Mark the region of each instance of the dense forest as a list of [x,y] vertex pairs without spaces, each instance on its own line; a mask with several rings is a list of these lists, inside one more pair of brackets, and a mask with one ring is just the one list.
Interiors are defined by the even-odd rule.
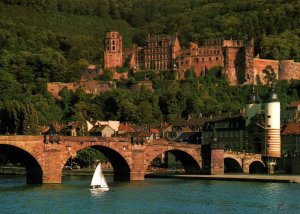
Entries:
[[[38,134],[40,125],[46,124],[53,119],[62,122],[73,120],[83,121],[90,118],[117,120],[139,123],[147,123],[172,120],[189,115],[209,114],[227,111],[237,111],[244,107],[247,96],[253,88],[249,85],[229,86],[226,80],[213,72],[209,76],[196,78],[192,75],[183,81],[176,81],[171,78],[162,78],[151,75],[155,91],[143,89],[137,93],[125,89],[118,89],[95,96],[87,95],[80,91],[72,92],[64,90],[59,94],[63,99],[55,100],[47,91],[47,82],[76,82],[89,64],[103,65],[103,39],[106,30],[116,30],[122,34],[124,47],[143,46],[147,34],[173,34],[177,31],[182,48],[187,47],[190,41],[201,44],[204,39],[220,37],[246,40],[255,38],[255,54],[260,54],[260,58],[275,59],[293,59],[300,62],[300,2],[296,0],[254,0],[250,1],[238,0],[105,0],[0,0],[0,133],[21,134]],[[283,108],[290,102],[300,98],[300,81],[294,80],[290,82],[284,81],[277,82],[275,87],[280,96]],[[261,97],[265,99],[268,89],[266,85],[257,85],[256,90]],[[132,76],[129,84],[141,78]]]

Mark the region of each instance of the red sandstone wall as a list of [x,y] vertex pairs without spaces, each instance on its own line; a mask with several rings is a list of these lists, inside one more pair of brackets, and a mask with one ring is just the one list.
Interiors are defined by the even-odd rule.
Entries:
[[266,83],[264,81],[264,76],[265,76],[262,72],[269,64],[273,68],[278,78],[279,62],[278,60],[272,60],[264,59],[254,58],[253,64],[254,82],[254,83],[258,83],[256,81],[256,75],[258,75],[259,76],[262,83]]
[[225,65],[225,73],[227,76],[228,80],[231,85],[237,85],[238,83],[237,73],[236,66],[236,61],[237,55],[240,49],[241,48],[235,47],[228,47],[230,48],[226,48]]
[[60,99],[59,92],[64,88],[74,92],[75,91],[79,88],[82,88],[85,93],[89,94],[98,95],[103,92],[110,91],[114,86],[115,85],[110,85],[107,83],[100,83],[99,81],[91,80],[89,81],[82,81],[78,83],[67,83],[55,82],[49,83],[47,84],[47,88],[48,92],[52,94],[56,99]]
[[47,91],[52,94],[55,98],[60,99],[61,97],[59,96],[59,92],[64,88],[65,88],[71,91],[76,91],[76,90],[78,87],[79,86],[75,83],[69,83],[55,82],[51,82],[53,83],[48,83],[47,86]]
[[294,60],[281,60],[283,61],[279,61],[279,74],[278,79],[281,80],[299,79],[300,69],[300,63],[294,62]]

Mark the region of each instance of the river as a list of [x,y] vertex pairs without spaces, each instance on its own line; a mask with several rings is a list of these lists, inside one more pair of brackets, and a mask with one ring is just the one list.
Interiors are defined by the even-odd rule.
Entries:
[[36,213],[63,214],[79,213],[83,214],[92,213],[126,213],[130,214],[137,213],[167,213],[171,214],[178,213],[275,213],[300,213],[300,184],[288,183],[264,183],[229,181],[188,180],[170,179],[146,179],[145,181],[131,182],[113,182],[111,177],[108,177],[108,183],[110,187],[110,192],[100,192],[96,193],[89,190],[90,176],[67,176],[63,178],[63,184],[25,185],[25,177],[18,177],[6,176],[0,175],[0,193],[1,213],[10,214],[32,214]]

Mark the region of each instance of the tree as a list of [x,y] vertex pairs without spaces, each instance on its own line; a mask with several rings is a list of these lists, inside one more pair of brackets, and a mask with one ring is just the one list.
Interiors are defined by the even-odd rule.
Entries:
[[269,88],[271,86],[277,81],[277,76],[273,68],[271,68],[273,67],[269,65],[264,69],[262,69],[264,70],[261,72],[265,74],[264,79],[264,80],[267,86],[268,84]]

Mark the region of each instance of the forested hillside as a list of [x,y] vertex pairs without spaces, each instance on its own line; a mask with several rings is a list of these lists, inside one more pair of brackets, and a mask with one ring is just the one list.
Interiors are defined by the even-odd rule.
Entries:
[[[260,58],[275,59],[293,59],[300,62],[300,4],[298,0],[255,0],[249,1],[237,0],[85,0],[0,0],[0,133],[38,133],[38,124],[44,124],[53,119],[60,121],[78,120],[83,121],[88,118],[105,119],[115,119],[140,123],[147,123],[159,120],[170,120],[190,114],[198,115],[200,113],[207,114],[223,111],[237,111],[244,106],[246,97],[252,86],[242,86],[230,87],[224,79],[217,79],[213,76],[204,78],[192,79],[182,82],[171,81],[171,83],[157,77],[153,79],[155,91],[143,91],[136,93],[125,91],[119,89],[96,97],[91,97],[80,92],[72,93],[65,90],[61,94],[63,100],[55,100],[47,93],[46,83],[56,81],[69,82],[78,81],[83,71],[90,64],[103,64],[103,38],[106,30],[116,30],[122,34],[124,47],[130,47],[135,44],[142,46],[148,34],[171,34],[177,32],[182,48],[187,47],[190,41],[200,43],[205,39],[219,37],[238,39],[255,39],[255,54],[260,54]],[[295,81],[291,83],[283,82],[276,84],[284,107],[290,101],[299,99],[299,81]],[[262,97],[266,95],[266,87],[257,86]]]

